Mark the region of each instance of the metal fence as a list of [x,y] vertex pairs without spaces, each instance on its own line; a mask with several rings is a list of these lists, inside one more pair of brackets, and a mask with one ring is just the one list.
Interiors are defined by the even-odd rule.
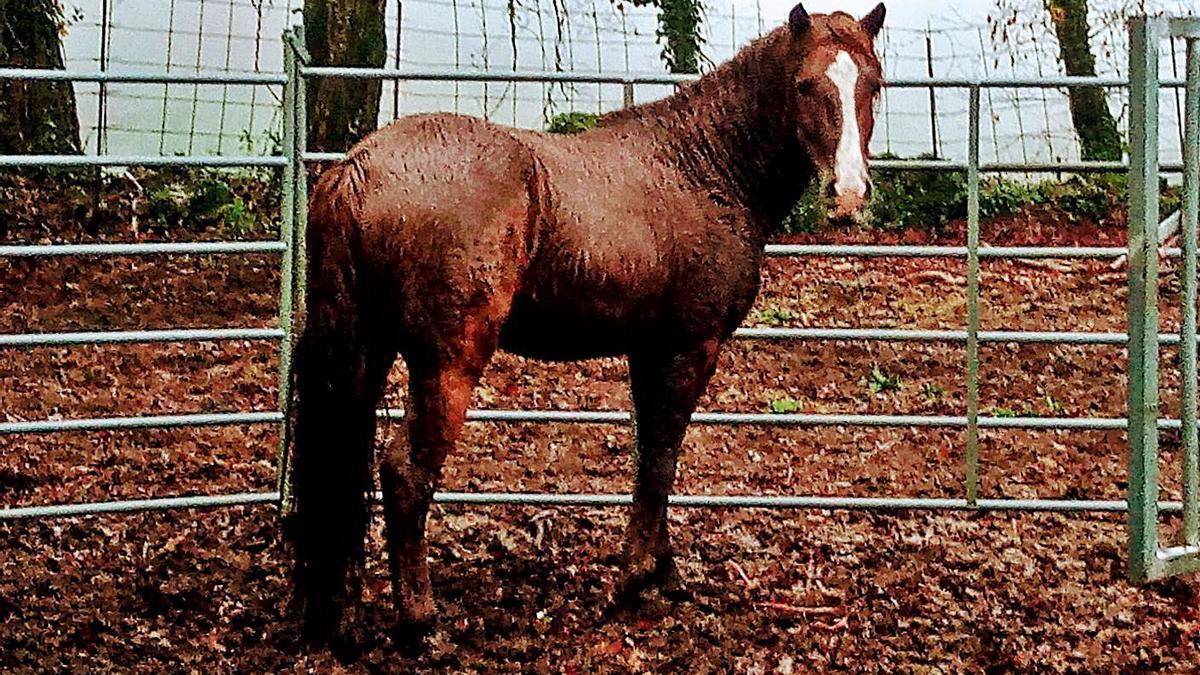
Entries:
[[[1061,511],[1129,512],[1131,578],[1144,580],[1200,567],[1200,519],[1197,515],[1196,371],[1195,295],[1197,195],[1200,188],[1200,87],[1199,22],[1152,19],[1132,22],[1131,79],[1062,77],[1037,79],[910,79],[889,81],[888,88],[965,88],[969,100],[967,161],[875,161],[872,167],[883,170],[965,171],[968,185],[968,233],[966,246],[769,245],[766,253],[775,256],[906,257],[964,257],[967,264],[967,324],[964,330],[933,330],[813,328],[742,328],[735,337],[747,340],[829,340],[938,341],[965,343],[966,410],[964,415],[910,415],[695,413],[693,423],[710,425],[920,427],[964,428],[966,432],[963,466],[964,494],[958,498],[887,498],[736,495],[676,495],[670,503],[679,507]],[[267,492],[2,508],[0,520],[164,509],[278,503],[286,507],[289,384],[294,308],[303,304],[308,165],[342,158],[342,154],[308,152],[306,145],[306,80],[315,77],[472,82],[610,83],[622,85],[629,102],[637,85],[684,84],[691,76],[345,68],[311,66],[299,28],[284,34],[284,76],[85,73],[0,69],[0,78],[32,78],[100,82],[215,82],[248,85],[283,85],[284,154],[270,157],[154,156],[0,156],[0,167],[107,165],[188,166],[268,166],[282,169],[281,239],[273,242],[174,243],[0,246],[0,256],[278,253],[282,257],[278,328],[128,331],[0,335],[0,347],[260,339],[280,341],[280,388],[278,408],[268,411],[11,422],[0,423],[0,434],[251,424],[279,425],[277,490]],[[1013,87],[1046,89],[1096,85],[1131,88],[1131,162],[983,163],[980,159],[980,92]],[[1129,170],[1132,179],[1129,247],[980,247],[980,185],[982,172],[1111,172]],[[979,344],[993,342],[1128,345],[1131,401],[1128,418],[989,417],[979,414]],[[979,261],[987,258],[1129,258],[1129,333],[980,330],[979,307]],[[994,499],[981,496],[979,486],[979,431],[983,429],[1080,430],[1127,430],[1130,441],[1130,484],[1128,500]],[[1188,43],[1187,87],[1188,137],[1184,164],[1159,164],[1156,120],[1159,87],[1184,88],[1185,79],[1158,80],[1158,40],[1173,32]],[[629,495],[441,492],[434,497],[439,503],[612,506],[631,503]],[[1157,256],[1182,256],[1185,282],[1182,336],[1160,333],[1157,321]],[[471,410],[467,421],[557,424],[629,424],[628,411],[492,410]],[[1182,429],[1185,450],[1183,502],[1158,501],[1156,440],[1160,429]],[[1158,173],[1184,172],[1183,247],[1158,249]],[[1180,419],[1160,419],[1157,408],[1158,345],[1181,344],[1184,377],[1183,406]],[[1184,546],[1162,549],[1158,545],[1157,518],[1164,511],[1184,513]],[[380,410],[380,417],[399,418],[399,410]]]

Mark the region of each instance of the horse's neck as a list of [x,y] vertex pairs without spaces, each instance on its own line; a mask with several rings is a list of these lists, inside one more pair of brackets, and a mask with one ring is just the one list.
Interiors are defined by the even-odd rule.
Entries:
[[[758,225],[768,231],[778,226],[815,175],[812,164],[800,147],[796,133],[790,126],[793,116],[785,110],[777,86],[783,86],[778,75],[751,62],[733,64],[666,99],[646,107],[639,117],[642,124],[654,129],[664,152],[689,178],[716,198],[746,209]],[[771,91],[760,91],[761,86],[776,87]]]

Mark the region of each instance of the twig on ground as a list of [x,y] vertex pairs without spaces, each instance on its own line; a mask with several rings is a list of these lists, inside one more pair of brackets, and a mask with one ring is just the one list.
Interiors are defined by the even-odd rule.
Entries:
[[848,628],[848,616],[844,616],[832,624],[828,624],[823,622],[813,622],[809,624],[809,628],[814,628],[831,631]]
[[752,588],[756,585],[754,583],[739,564],[733,560],[727,561],[729,566],[735,571],[748,588]]
[[[753,603],[759,607],[796,614],[807,615],[832,615],[837,613],[837,607],[816,606],[801,606],[775,602],[764,601]],[[843,622],[846,617],[842,617]]]
[[964,284],[966,279],[941,270],[922,270],[909,275],[908,280],[920,282],[928,281],[932,281],[958,285]]

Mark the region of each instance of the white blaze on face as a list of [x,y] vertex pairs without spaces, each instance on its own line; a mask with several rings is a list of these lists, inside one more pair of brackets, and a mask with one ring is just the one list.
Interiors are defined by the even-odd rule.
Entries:
[[868,175],[862,149],[855,94],[859,73],[859,69],[851,57],[844,51],[839,51],[835,59],[826,70],[826,75],[838,90],[841,110],[841,134],[836,151],[834,171],[834,190],[838,196],[861,198],[866,194]]

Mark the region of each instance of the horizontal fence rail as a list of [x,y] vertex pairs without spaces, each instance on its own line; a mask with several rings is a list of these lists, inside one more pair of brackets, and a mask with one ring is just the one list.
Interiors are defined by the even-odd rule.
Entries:
[[276,411],[257,412],[178,414],[105,418],[88,418],[0,422],[0,434],[34,434],[64,432],[84,432],[191,427],[222,426],[252,424],[278,423],[282,421],[282,414]]
[[[736,330],[734,336],[743,339],[768,340],[836,340],[859,341],[931,342],[965,342],[969,336],[966,330],[946,330],[871,328],[799,328],[747,327]],[[1095,345],[1125,345],[1128,341],[1128,334],[1122,333],[1052,331],[982,331],[977,331],[977,340],[982,343],[1017,343]],[[1165,345],[1179,345],[1181,337],[1177,334],[1159,334],[1159,343]]]
[[198,167],[221,168],[259,167],[282,167],[288,162],[287,158],[280,156],[189,155],[172,156],[162,155],[0,155],[0,167],[18,168],[47,167],[74,167],[137,166],[160,167]]
[[[937,257],[967,258],[971,250],[966,246],[928,245],[868,245],[846,244],[768,244],[764,252],[769,256],[839,257],[916,257],[920,258]],[[1062,259],[1083,258],[1115,259],[1128,255],[1128,249],[1119,247],[1050,247],[1040,246],[1018,247],[1000,247],[980,246],[975,254],[982,259],[1012,258],[1017,259],[1056,258]],[[1161,247],[1158,252],[1167,257],[1180,257],[1180,249],[1176,247]]]
[[[822,413],[695,412],[690,421],[698,425],[789,427],[851,426],[874,427],[932,427],[959,428],[968,426],[967,416],[945,415],[930,415]],[[0,434],[78,432],[276,423],[283,421],[282,413],[273,411],[235,413],[213,413],[0,422]],[[629,425],[632,421],[631,412],[623,410],[535,410],[476,409],[467,412],[467,421],[474,423],[587,424]],[[981,417],[976,418],[979,428],[1054,431],[1072,430],[1122,431],[1128,428],[1127,418],[1011,417]],[[398,420],[403,418],[403,410],[382,409],[376,412],[380,418]],[[1158,419],[1158,429],[1180,429],[1179,419]]]
[[[0,347],[45,347],[145,343],[283,339],[287,334],[280,328],[216,328],[212,329],[181,329],[0,334]],[[744,340],[797,341],[826,340],[908,342],[965,342],[969,336],[966,330],[879,328],[819,328],[745,327],[736,330],[733,337]],[[1129,339],[1126,333],[1051,331],[980,331],[976,334],[981,343],[1106,345],[1126,345]],[[1161,345],[1179,345],[1179,334],[1159,334],[1158,339]]]
[[32,244],[0,245],[0,257],[106,256],[175,255],[281,253],[288,249],[283,241],[266,241],[170,242],[145,242],[89,244]]
[[154,84],[177,83],[181,84],[248,85],[282,85],[287,83],[287,76],[282,73],[240,73],[223,71],[207,73],[184,73],[157,71],[123,72],[119,71],[76,71],[51,69],[0,68],[0,80],[24,80],[111,83],[131,83]]
[[[979,171],[997,173],[1112,172],[1120,172],[1128,169],[1128,163],[1113,161],[1080,161],[1076,162],[1013,163],[1007,162],[980,163]],[[905,170],[924,171],[965,171],[970,167],[967,162],[948,160],[913,160],[873,159],[870,163],[872,169],[895,171]],[[307,162],[334,162],[346,158],[346,152],[305,152],[302,158]],[[1182,163],[1164,163],[1160,169],[1165,173],[1178,173],[1182,171]]]
[[[671,495],[668,503],[673,507],[696,508],[732,508],[895,511],[914,510],[1022,512],[1094,512],[1121,513],[1128,509],[1127,501],[1122,500],[1010,499],[979,499],[973,505],[965,499],[908,497],[876,498],[862,497],[757,495]],[[281,493],[273,491],[222,495],[152,498],[68,504],[1,508],[0,521],[52,517],[68,517],[167,510],[277,504]],[[435,492],[433,502],[445,505],[494,505],[560,507],[623,507],[632,504],[632,496],[624,494],[503,492]],[[1162,501],[1158,507],[1160,511],[1173,513],[1183,510],[1179,501]]]
[[230,329],[188,329],[142,330],[95,332],[74,332],[19,334],[0,334],[0,347],[39,347],[136,343],[209,341],[282,339],[286,334],[279,328],[234,328]]
[[[357,79],[492,82],[573,83],[664,85],[677,85],[695,81],[699,76],[690,74],[644,73],[595,73],[552,71],[496,71],[465,69],[301,66],[298,71],[301,76]],[[1002,89],[1102,87],[1123,88],[1130,85],[1128,78],[1076,76],[1037,78],[990,77],[986,78],[922,77],[893,78],[886,81],[885,86],[899,88],[998,88]],[[1185,86],[1184,78],[1164,78],[1160,84],[1167,88],[1181,88]]]

